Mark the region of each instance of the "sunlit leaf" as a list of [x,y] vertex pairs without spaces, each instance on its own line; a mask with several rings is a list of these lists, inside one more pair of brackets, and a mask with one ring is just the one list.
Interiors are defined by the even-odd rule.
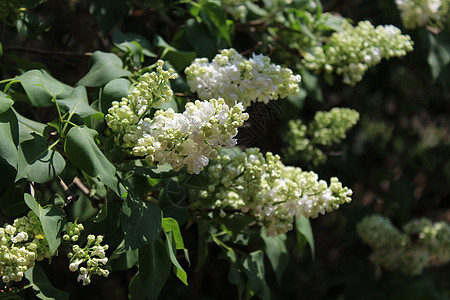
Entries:
[[52,99],[63,98],[70,94],[73,88],[59,81],[54,78],[44,70],[32,70],[23,74],[16,78],[22,85],[32,105],[38,107],[43,107],[55,105]]
[[124,78],[116,78],[107,83],[103,89],[102,96],[100,101],[100,105],[103,113],[106,114],[108,113],[108,109],[113,105],[110,104],[114,101],[120,101],[122,97],[127,97],[130,91],[131,82]]
[[29,194],[25,193],[24,196],[24,200],[27,205],[37,216],[41,222],[44,233],[49,246],[49,250],[51,254],[55,253],[61,242],[60,232],[62,228],[63,224],[63,217],[64,213],[61,208],[55,205],[48,205],[42,208],[39,203]]
[[62,172],[65,166],[65,161],[60,153],[49,148],[47,141],[39,135],[32,133],[34,138],[30,140],[27,140],[20,144],[18,150],[18,166],[17,168],[18,172],[16,176],[16,181],[23,178],[33,182],[42,183],[52,180]]
[[179,263],[177,259],[176,244],[173,232],[174,231],[170,230],[168,231],[164,231],[166,238],[166,245],[168,254],[173,265],[174,265],[173,270],[176,276],[186,285],[188,285],[187,278],[187,274]]
[[79,86],[74,88],[72,92],[66,97],[61,99],[56,100],[59,106],[63,112],[68,112],[71,114],[76,114],[83,118],[90,116],[94,117],[96,119],[102,119],[104,114],[92,108],[89,104],[86,90],[83,86]]
[[46,128],[46,125],[42,123],[37,122],[22,116],[18,112],[13,109],[13,111],[17,119],[18,125],[18,131],[19,133],[18,142],[21,143],[27,140],[30,140],[34,138],[34,134],[37,134],[43,136]]
[[100,180],[109,188],[116,192],[117,190],[117,179],[115,176],[116,171],[115,167],[111,164],[100,150],[95,141],[95,137],[99,134],[96,131],[85,126],[79,127],[72,127],[69,131],[66,137],[64,148],[68,158],[75,166],[87,173],[87,174]]
[[0,168],[2,168],[2,172],[0,174],[0,186],[6,186],[13,183],[17,172],[18,155],[17,150],[16,144],[18,143],[18,126],[17,119],[15,115],[10,109],[5,112],[0,114]]
[[102,86],[114,79],[126,76],[130,76],[132,74],[127,70],[123,69],[123,63],[121,59],[113,53],[109,53],[100,51],[96,51],[91,58],[91,63],[92,65],[88,73],[82,78],[78,81],[77,85],[82,86],[91,87],[95,87]]
[[289,254],[286,246],[287,236],[284,234],[280,234],[276,236],[272,237],[266,236],[265,231],[261,230],[261,237],[264,241],[265,245],[265,252],[274,271],[277,278],[279,284],[281,284],[284,273],[288,266],[289,262]]
[[14,103],[15,102],[11,99],[7,97],[2,93],[0,91],[0,114],[8,110]]

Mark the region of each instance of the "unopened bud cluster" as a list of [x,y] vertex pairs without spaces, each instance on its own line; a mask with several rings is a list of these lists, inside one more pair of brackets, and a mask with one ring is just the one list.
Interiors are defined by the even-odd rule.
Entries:
[[357,226],[358,233],[365,243],[374,249],[370,257],[373,261],[382,265],[387,269],[392,270],[399,271],[406,274],[417,275],[421,273],[425,267],[442,265],[450,262],[450,225],[445,222],[433,222],[425,218],[407,223],[403,227],[403,232],[394,227],[389,219],[379,215],[373,215],[364,218]]
[[97,236],[90,234],[87,238],[87,244],[82,249],[76,242],[78,241],[80,233],[84,229],[82,224],[69,224],[70,228],[63,237],[63,240],[71,244],[71,248],[68,254],[68,258],[70,259],[69,270],[73,272],[78,271],[79,275],[77,279],[78,282],[82,281],[83,285],[88,285],[91,281],[91,276],[94,274],[106,277],[109,275],[109,271],[105,267],[108,261],[105,252],[108,248],[108,245],[101,245],[103,238],[101,235]]
[[449,21],[448,15],[450,12],[450,0],[396,0],[397,7],[398,7],[401,13],[402,22],[406,28],[412,29],[425,26],[429,24],[433,26],[433,25],[437,25],[437,27],[442,27],[449,25],[450,19]]
[[359,117],[359,113],[353,109],[345,108],[332,108],[329,112],[320,111],[316,113],[313,121],[306,125],[300,120],[290,120],[288,123],[288,130],[285,136],[287,144],[286,152],[284,158],[289,161],[295,161],[302,160],[310,162],[314,165],[323,164],[326,160],[326,155],[319,147],[328,147],[335,143],[339,142],[346,137],[346,132],[357,123]]
[[302,216],[315,218],[319,215],[338,209],[340,205],[351,201],[352,191],[344,186],[334,177],[330,179],[330,184],[323,180],[319,180],[316,173],[303,171],[299,168],[284,165],[281,161],[279,156],[268,152],[265,157],[257,148],[249,148],[244,152],[240,151],[232,154],[222,154],[208,166],[207,174],[210,179],[209,187],[201,192],[202,197],[215,200],[214,207],[222,209],[238,209],[255,217],[258,222],[265,227],[268,235],[273,236],[290,231],[293,227],[294,216]]
[[369,67],[376,65],[383,59],[403,56],[413,50],[413,43],[411,39],[408,35],[403,35],[399,29],[392,25],[379,26],[375,27],[368,21],[361,21],[355,27],[345,21],[342,26],[342,31],[333,33],[324,45],[314,47],[308,52],[304,54],[303,62],[306,68],[318,72],[324,72],[328,74],[335,73],[342,76],[345,84],[353,85],[362,80],[363,76]]
[[125,147],[130,147],[130,144],[126,137],[135,129],[135,125],[147,114],[152,106],[156,104],[169,102],[173,96],[173,92],[170,86],[169,79],[176,79],[178,75],[171,68],[167,71],[163,70],[164,61],[160,60],[157,63],[156,72],[145,73],[131,93],[126,98],[122,98],[120,102],[116,101],[112,101],[112,106],[105,117],[107,123],[116,136],[116,141]]
[[6,223],[0,230],[0,275],[3,282],[8,283],[13,281],[17,282],[22,280],[25,271],[34,266],[36,260],[39,261],[51,257],[47,241],[45,238],[41,224],[34,212],[30,211],[27,216],[15,219],[12,225]]
[[198,58],[188,67],[184,70],[187,76],[187,82],[193,92],[197,93],[200,99],[223,98],[230,107],[238,103],[242,103],[246,108],[253,102],[262,102],[267,103],[271,100],[276,100],[280,98],[284,98],[289,95],[294,95],[299,92],[299,88],[298,84],[301,80],[300,75],[294,75],[291,70],[271,63],[270,58],[266,56],[253,54],[252,58],[246,59],[234,49],[223,49],[220,54],[216,55],[210,64],[206,58]]

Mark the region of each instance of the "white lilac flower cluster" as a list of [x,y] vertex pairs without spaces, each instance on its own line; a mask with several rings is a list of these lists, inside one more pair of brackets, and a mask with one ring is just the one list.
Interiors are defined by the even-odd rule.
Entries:
[[[79,275],[77,279],[78,282],[82,281],[83,285],[88,285],[91,281],[91,276],[94,274],[106,277],[109,275],[109,271],[105,267],[108,261],[105,252],[108,248],[108,245],[101,245],[103,238],[101,235],[97,236],[90,234],[87,238],[87,242],[86,246],[82,248],[77,244],[73,245],[67,255],[70,260],[69,270],[73,272],[79,271]],[[70,243],[77,242],[80,234],[84,229],[82,224],[69,224],[70,227],[66,234],[63,236],[63,240]]]
[[116,101],[112,101],[112,107],[109,109],[105,119],[109,127],[115,134],[116,141],[125,147],[131,147],[128,137],[135,128],[136,124],[149,112],[150,108],[156,104],[169,102],[173,96],[173,92],[170,86],[169,80],[179,77],[172,68],[167,71],[163,70],[164,61],[160,60],[157,63],[156,72],[145,73],[131,93],[126,98],[122,98],[120,102]]
[[407,223],[403,227],[403,233],[392,225],[391,221],[387,218],[379,215],[373,215],[364,218],[357,226],[357,231],[362,240],[371,247],[373,251],[370,257],[373,261],[382,265],[387,269],[399,271],[405,274],[413,275],[417,275],[421,273],[425,267],[444,265],[450,261],[450,225],[445,222],[433,222],[425,218]]
[[327,112],[321,110],[315,114],[313,121],[306,125],[300,120],[290,120],[288,123],[288,130],[285,136],[287,144],[286,150],[284,158],[289,161],[295,161],[302,160],[310,162],[314,165],[323,164],[326,160],[326,154],[318,147],[328,147],[335,143],[339,142],[346,137],[346,131],[356,124],[359,118],[359,113],[353,109],[345,108],[338,108],[336,107]]
[[188,173],[198,174],[209,163],[209,159],[217,157],[219,151],[224,146],[229,148],[237,144],[233,137],[237,135],[237,128],[243,125],[244,121],[248,119],[248,114],[244,112],[243,104],[238,104],[230,108],[222,98],[204,101],[187,102],[184,113],[176,113],[171,109],[157,111],[152,119],[146,118],[138,124],[137,129],[132,140],[135,144],[133,151],[134,155],[145,156],[149,162],[156,161],[160,164],[169,163],[176,172],[186,165]]
[[294,75],[291,70],[271,63],[270,58],[266,56],[253,54],[252,58],[246,59],[234,49],[223,49],[220,54],[216,55],[210,64],[206,58],[198,58],[188,67],[184,70],[187,76],[187,82],[193,92],[197,93],[200,99],[223,98],[230,107],[237,103],[241,103],[247,108],[252,102],[261,102],[268,103],[268,101],[283,98],[289,95],[294,95],[299,92],[299,88],[298,84],[301,80],[300,75]]
[[272,236],[286,232],[292,229],[295,216],[304,216],[308,218],[315,218],[319,215],[338,209],[340,205],[351,201],[352,191],[344,186],[334,177],[330,179],[330,184],[323,180],[319,180],[316,173],[303,171],[299,168],[284,165],[281,161],[279,156],[268,152],[265,158],[258,148],[249,148],[245,152],[241,151],[229,154],[222,154],[210,163],[207,170],[207,175],[210,180],[209,186],[200,193],[202,197],[215,200],[214,207],[222,209],[238,209],[255,217],[258,222],[266,228],[267,235]]
[[408,52],[413,50],[413,43],[411,39],[408,35],[403,35],[399,29],[392,25],[379,26],[375,27],[368,21],[361,21],[354,27],[348,22],[342,23],[343,31],[333,33],[324,45],[314,47],[308,52],[304,54],[303,62],[306,68],[318,72],[335,73],[343,77],[343,82],[347,84],[353,85],[362,80],[363,76],[369,67],[376,65],[384,58],[386,59],[403,56]]
[[448,15],[450,11],[450,0],[396,0],[397,7],[398,7],[401,13],[402,22],[406,28],[413,29],[424,26],[428,24],[437,25],[438,27],[442,27],[450,21]]
[[30,211],[27,216],[15,219],[12,225],[6,223],[0,230],[0,275],[3,282],[8,283],[13,281],[17,282],[22,280],[25,271],[35,265],[35,260],[39,261],[51,257],[47,241],[44,235],[41,223],[35,214]]
[[156,102],[168,102],[173,94],[169,84],[169,79],[177,78],[172,70],[166,71],[162,70],[163,61],[158,61],[157,72],[144,75],[143,79],[127,98],[123,98],[120,102],[113,102],[105,121],[116,136],[116,142],[124,148],[131,148],[133,155],[144,156],[151,163],[155,161],[159,164],[169,163],[177,171],[186,166],[189,173],[199,173],[208,163],[210,158],[215,158],[222,147],[233,147],[236,143],[237,128],[243,125],[244,121],[248,119],[248,114],[244,112],[243,104],[228,106],[222,98],[187,103],[183,113],[175,113],[174,109],[157,110],[151,119],[147,117],[150,109]]

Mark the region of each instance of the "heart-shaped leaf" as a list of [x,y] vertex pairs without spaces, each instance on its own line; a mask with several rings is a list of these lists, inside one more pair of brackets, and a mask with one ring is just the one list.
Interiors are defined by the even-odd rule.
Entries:
[[85,87],[79,86],[74,88],[72,92],[66,97],[62,99],[58,99],[56,100],[63,112],[68,112],[71,114],[76,114],[83,118],[90,116],[94,117],[94,118],[99,120],[103,118],[103,114],[93,108],[89,104],[88,99]]
[[92,177],[98,178],[100,180],[113,191],[117,192],[117,178],[115,177],[116,171],[115,167],[112,165],[100,150],[95,141],[95,137],[99,134],[96,131],[85,126],[77,126],[70,129],[66,137],[64,148],[68,158],[74,165]]
[[32,70],[23,74],[16,78],[22,85],[32,105],[38,107],[44,107],[54,105],[52,99],[63,98],[70,94],[73,88],[59,81],[54,78],[44,70]]
[[32,133],[33,139],[27,140],[21,143],[18,150],[18,172],[16,177],[16,181],[23,178],[33,182],[43,183],[51,180],[60,174],[64,169],[65,165],[65,161],[61,154],[56,151],[49,149],[49,146],[46,140],[41,136],[35,133]]
[[114,79],[117,78],[131,75],[131,73],[123,68],[123,62],[119,57],[114,54],[100,51],[96,51],[92,56],[91,60],[92,66],[88,73],[84,77],[80,79],[77,85],[81,86],[92,87],[97,87],[102,86]]
[[129,194],[122,207],[123,216],[122,221],[122,228],[125,235],[125,249],[137,249],[144,245],[154,242],[159,236],[161,225],[162,214],[159,206],[154,203],[148,202],[144,202],[130,195]]
[[60,234],[63,223],[63,217],[64,213],[61,208],[55,205],[48,205],[42,208],[39,203],[29,194],[25,193],[24,196],[24,201],[28,206],[37,216],[41,222],[45,237],[48,243],[50,253],[55,253],[60,244],[61,240]]

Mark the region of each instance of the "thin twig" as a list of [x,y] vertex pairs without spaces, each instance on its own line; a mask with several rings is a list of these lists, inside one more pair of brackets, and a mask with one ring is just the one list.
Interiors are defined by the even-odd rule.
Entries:
[[81,181],[78,177],[75,177],[73,181],[73,182],[83,193],[89,197],[90,197],[90,191]]
[[190,95],[183,93],[174,93],[175,95],[176,96],[190,98],[195,99],[198,97],[195,95]]
[[66,199],[65,206],[67,206],[70,202],[75,201],[77,201],[79,197],[79,195],[73,194],[60,176],[58,176],[60,186],[61,186],[66,194]]
[[40,49],[25,48],[19,47],[6,47],[4,50],[5,53],[11,51],[17,51],[33,53],[45,55],[50,55],[71,56],[84,56],[89,57],[93,55],[93,53],[91,52],[86,52],[82,53],[62,51],[48,51]]

